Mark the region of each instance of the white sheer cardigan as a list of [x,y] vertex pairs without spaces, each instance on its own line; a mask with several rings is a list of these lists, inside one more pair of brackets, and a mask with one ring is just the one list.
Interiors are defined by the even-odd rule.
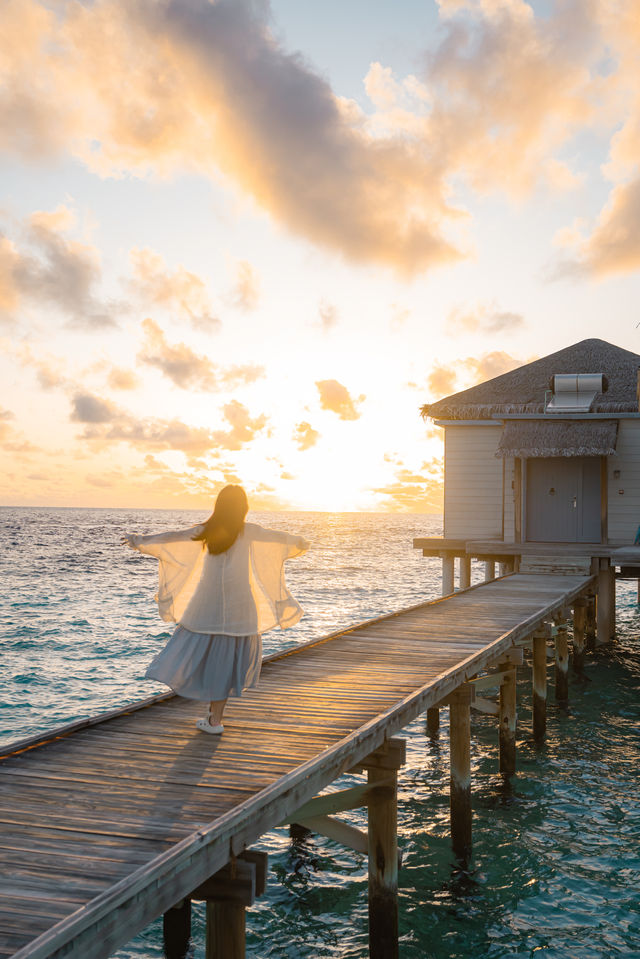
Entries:
[[243,531],[229,550],[218,555],[210,554],[204,541],[192,539],[205,528],[202,523],[188,529],[146,536],[127,534],[124,541],[132,548],[159,559],[159,587],[155,597],[162,620],[177,622],[193,632],[237,636],[247,636],[265,632],[276,626],[287,628],[296,624],[304,612],[289,592],[284,579],[284,560],[300,555],[310,547],[306,539],[246,522]]

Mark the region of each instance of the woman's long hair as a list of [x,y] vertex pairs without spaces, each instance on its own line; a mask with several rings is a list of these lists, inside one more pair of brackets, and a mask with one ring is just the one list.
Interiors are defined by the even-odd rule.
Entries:
[[243,529],[246,515],[248,511],[248,502],[246,494],[243,488],[237,485],[228,485],[221,490],[216,500],[213,513],[205,522],[203,531],[193,539],[205,541],[209,553],[217,555],[225,552],[232,546]]

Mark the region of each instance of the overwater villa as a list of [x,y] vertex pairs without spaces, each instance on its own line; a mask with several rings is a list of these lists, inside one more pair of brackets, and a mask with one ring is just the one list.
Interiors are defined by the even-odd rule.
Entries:
[[640,355],[599,339],[587,339],[480,384],[422,407],[422,414],[444,430],[444,538],[415,540],[425,555],[443,558],[443,596],[454,591],[454,558],[459,558],[459,586],[469,586],[471,558],[484,559],[486,580],[494,577],[496,561],[501,570],[599,572],[601,634],[614,630],[615,576],[640,576],[640,548],[635,546],[640,522]]

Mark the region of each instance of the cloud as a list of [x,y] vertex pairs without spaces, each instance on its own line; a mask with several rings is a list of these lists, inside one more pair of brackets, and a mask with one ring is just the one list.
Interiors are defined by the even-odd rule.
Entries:
[[133,278],[129,280],[129,287],[133,294],[142,300],[146,306],[156,306],[167,310],[174,314],[181,320],[188,319],[194,328],[212,331],[220,326],[220,320],[215,316],[205,282],[198,276],[180,265],[173,271],[169,269],[161,255],[147,248],[143,249],[133,248],[130,253],[130,261],[133,272]]
[[550,269],[550,279],[558,279],[588,274],[599,278],[617,274],[631,273],[640,269],[640,176],[631,182],[614,187],[608,202],[590,236],[584,239],[569,231],[565,234],[569,245],[575,245],[573,253],[560,258]]
[[7,318],[15,318],[27,304],[33,304],[42,307],[52,307],[64,315],[70,325],[86,329],[102,328],[115,325],[117,315],[125,305],[100,299],[96,291],[102,279],[99,253],[94,246],[70,239],[64,235],[75,223],[74,215],[65,207],[59,207],[53,212],[33,212],[24,225],[25,244],[20,247],[6,236],[0,235],[0,312]]
[[236,277],[233,291],[230,298],[231,302],[235,307],[245,311],[250,311],[256,309],[260,301],[260,284],[258,275],[256,271],[248,261],[243,260],[238,262],[236,270]]
[[16,417],[11,411],[4,409],[0,409],[0,441],[4,442],[4,441],[9,435],[12,429],[11,422]]
[[308,422],[304,421],[297,424],[294,431],[293,438],[301,451],[307,450],[316,445],[321,434],[317,431],[315,431]]
[[109,371],[107,379],[108,385],[115,390],[127,391],[136,389],[140,383],[139,379],[134,371],[113,366]]
[[461,358],[451,365],[446,365],[436,362],[431,372],[427,378],[427,387],[430,395],[440,398],[487,380],[521,366],[525,361],[517,359],[505,351],[492,351],[476,357]]
[[427,384],[430,395],[438,395],[436,396],[448,395],[453,392],[458,375],[458,369],[454,366],[451,367],[436,363],[427,378]]
[[11,411],[6,409],[0,408],[0,441],[3,451],[17,454],[30,453],[36,451],[37,447],[25,440],[20,438],[20,433],[14,428],[15,414]]
[[323,332],[328,333],[337,323],[339,314],[336,306],[325,300],[322,300],[319,305],[318,309],[319,319],[319,325]]
[[183,389],[197,389],[213,392],[253,382],[264,375],[264,368],[256,365],[234,366],[222,370],[204,356],[199,356],[184,343],[170,345],[160,327],[152,319],[146,319],[142,325],[145,335],[144,344],[137,357],[140,362],[157,368],[177,386]]
[[253,440],[257,433],[261,432],[267,424],[267,417],[263,414],[257,417],[252,418],[247,407],[236,400],[232,401],[224,406],[222,411],[225,418],[231,426],[231,430],[223,431],[215,431],[213,435],[217,444],[228,450],[238,450]]
[[361,404],[365,399],[364,394],[355,400],[351,397],[347,388],[335,379],[316,381],[316,386],[320,396],[320,404],[322,409],[329,410],[335,413],[343,420],[358,420],[361,415],[357,408],[357,404]]
[[125,442],[137,449],[157,451],[168,450],[178,450],[192,457],[214,452],[220,449],[238,450],[251,441],[267,424],[267,416],[251,417],[247,408],[235,400],[223,407],[221,416],[232,428],[216,430],[188,425],[176,419],[167,421],[153,418],[138,418],[105,399],[86,392],[77,392],[72,398],[71,420],[84,425],[83,439],[100,443]]
[[88,393],[76,393],[72,399],[72,408],[71,419],[74,421],[87,424],[92,424],[109,423],[117,419],[120,415],[116,407],[107,401]]
[[480,303],[473,307],[454,307],[448,314],[445,326],[445,332],[449,335],[454,336],[470,333],[480,333],[487,334],[512,332],[525,326],[525,322],[522,314],[501,309],[494,300],[489,303]]
[[[385,64],[373,63],[364,82],[373,109],[370,115],[332,90],[327,81],[300,56],[289,52],[278,38],[267,0],[97,0],[90,4],[59,0],[51,10],[44,0],[5,0],[3,7],[4,44],[0,76],[0,149],[39,161],[66,151],[103,176],[196,171],[219,181],[221,174],[292,232],[353,261],[381,263],[410,274],[461,258],[466,245],[459,236],[464,223],[455,193],[498,191],[520,199],[542,185],[551,190],[573,189],[583,181],[565,158],[572,136],[587,128],[614,131],[606,173],[616,186],[628,186],[637,174],[640,134],[637,0],[563,0],[542,11],[523,0],[439,0],[439,42],[420,57],[415,74],[399,79]],[[193,310],[193,322],[213,320],[210,310]]]
[[430,461],[422,463],[418,472],[402,466],[396,469],[393,481],[372,491],[381,498],[381,505],[386,510],[400,512],[441,512],[443,507],[443,459],[434,457]]
[[441,229],[450,212],[439,167],[430,160],[431,146],[400,135],[382,136],[369,132],[365,115],[335,95],[327,82],[297,55],[286,52],[272,28],[269,4],[250,0],[164,0],[132,3],[127,0],[99,0],[89,5],[60,0],[53,15],[42,3],[6,0],[5,80],[0,119],[0,148],[37,158],[68,151],[102,175],[197,170],[218,178],[221,172],[294,233],[356,261],[375,261],[410,272],[460,257]]

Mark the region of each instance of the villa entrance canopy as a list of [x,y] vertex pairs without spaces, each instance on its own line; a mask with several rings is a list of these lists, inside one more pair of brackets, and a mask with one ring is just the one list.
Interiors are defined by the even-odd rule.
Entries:
[[505,423],[496,453],[497,457],[518,457],[522,458],[545,457],[578,457],[612,455],[616,452],[618,420],[528,420],[510,420]]

